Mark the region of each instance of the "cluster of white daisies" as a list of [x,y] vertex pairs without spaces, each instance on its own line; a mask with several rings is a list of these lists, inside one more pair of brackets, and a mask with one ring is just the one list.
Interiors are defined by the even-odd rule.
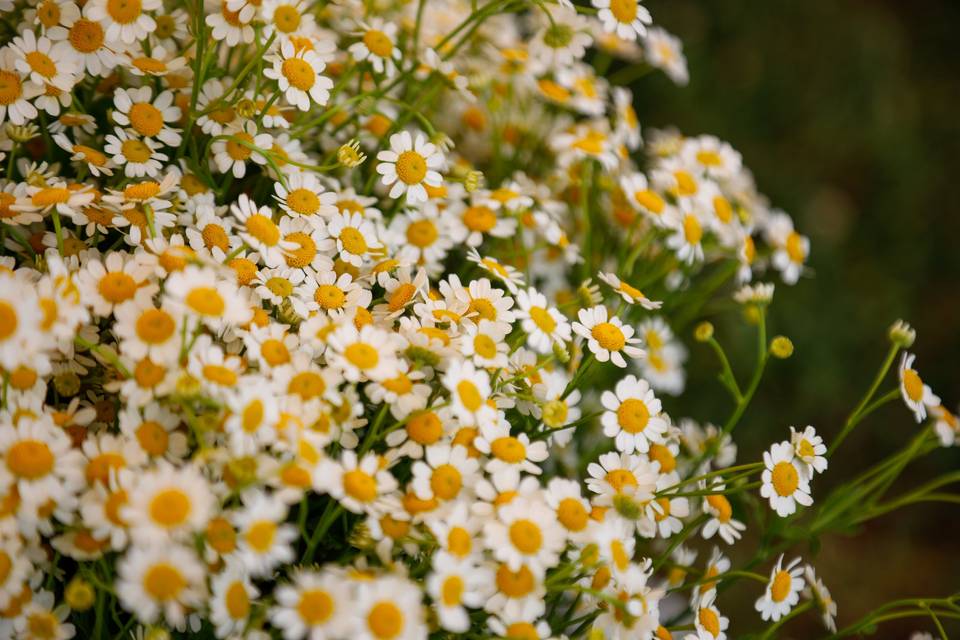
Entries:
[[[670,418],[660,398],[683,393],[686,351],[668,324],[704,272],[721,268],[740,285],[771,265],[790,284],[801,275],[810,245],[785,213],[770,208],[734,149],[713,137],[653,131],[643,142],[630,91],[610,84],[583,56],[596,49],[630,67],[655,66],[683,84],[687,68],[677,40],[656,26],[638,0],[594,0],[593,7],[534,2],[520,14],[505,0],[474,7],[462,0],[386,3],[231,0],[179,3],[158,0],[0,1],[0,148],[6,170],[0,182],[0,638],[165,637],[171,630],[227,638],[420,638],[432,631],[525,639],[601,633],[612,638],[670,638],[670,624],[688,638],[723,640],[729,621],[717,609],[716,592],[731,564],[717,548],[703,569],[684,541],[695,535],[733,545],[745,528],[729,498],[754,488],[746,476],[762,474],[760,493],[782,517],[811,502],[809,480],[826,468],[826,448],[812,427],[795,432],[756,463],[738,466],[729,430]],[[811,568],[777,562],[758,606],[765,620],[787,616],[805,588],[831,627],[836,607]],[[906,362],[901,373],[908,403],[950,416],[922,383]],[[745,286],[736,297],[756,320],[770,301],[772,285]]]

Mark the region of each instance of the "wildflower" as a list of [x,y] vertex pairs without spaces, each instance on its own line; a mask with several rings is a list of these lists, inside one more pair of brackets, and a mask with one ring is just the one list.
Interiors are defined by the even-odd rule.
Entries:
[[427,198],[426,186],[437,188],[442,184],[442,177],[438,171],[443,163],[442,153],[419,132],[414,139],[409,132],[405,131],[390,136],[390,149],[378,153],[377,158],[379,162],[375,170],[382,176],[383,185],[390,187],[390,198],[398,198],[405,193],[409,204],[416,205],[425,202]]
[[814,568],[808,564],[804,566],[804,576],[805,586],[803,592],[804,596],[813,600],[820,614],[825,628],[832,633],[836,633],[836,624],[835,619],[837,612],[837,604],[832,598],[830,592],[821,579],[817,577]]
[[573,330],[588,341],[588,347],[600,362],[610,361],[617,366],[623,368],[627,366],[623,354],[633,358],[642,358],[646,353],[635,345],[641,341],[634,336],[634,329],[629,326],[625,326],[617,316],[608,317],[606,306],[598,305],[589,309],[583,309],[578,312],[578,322],[574,322],[572,326]]
[[764,595],[759,598],[755,605],[756,610],[761,613],[762,620],[771,620],[775,622],[788,613],[793,606],[799,601],[800,593],[805,583],[803,578],[804,568],[799,566],[801,561],[798,557],[784,567],[783,562],[783,555],[781,555],[773,569]]
[[765,469],[762,476],[761,496],[769,499],[770,505],[780,517],[785,517],[795,512],[798,504],[808,507],[812,502],[805,463],[803,463],[795,457],[793,446],[788,442],[773,444],[770,450],[764,453]]
[[908,407],[913,412],[918,424],[926,418],[928,408],[939,405],[939,399],[932,391],[928,385],[924,384],[917,372],[913,367],[916,355],[904,353],[901,358],[898,373],[900,381],[900,391],[904,401]]
[[277,80],[279,88],[288,103],[296,107],[301,111],[307,111],[313,103],[324,106],[327,102],[333,85],[332,80],[320,74],[325,68],[325,61],[316,51],[309,49],[297,50],[291,40],[284,40],[277,53],[272,60],[272,66],[264,70],[264,76]]

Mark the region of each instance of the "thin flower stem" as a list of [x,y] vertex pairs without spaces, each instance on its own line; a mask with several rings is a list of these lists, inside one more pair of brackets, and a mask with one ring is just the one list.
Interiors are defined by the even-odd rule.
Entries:
[[889,370],[893,362],[896,355],[900,348],[898,344],[892,344],[882,364],[869,389],[847,419],[841,431],[829,447],[825,457],[829,458],[849,434],[859,421],[861,413],[870,401]]
[[711,336],[708,343],[716,353],[721,364],[722,372],[720,376],[720,380],[733,396],[735,402],[739,404],[742,400],[743,396],[724,350],[715,337]]
[[111,351],[104,350],[102,345],[95,344],[78,335],[74,339],[75,344],[101,356],[111,364],[121,373],[124,378],[128,378],[132,375],[119,359],[117,355]]

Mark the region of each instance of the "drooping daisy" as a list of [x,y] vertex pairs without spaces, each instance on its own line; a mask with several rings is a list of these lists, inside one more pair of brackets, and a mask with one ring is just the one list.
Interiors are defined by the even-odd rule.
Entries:
[[605,306],[598,305],[589,309],[581,309],[578,313],[578,321],[572,324],[573,331],[588,341],[588,347],[598,361],[605,362],[610,361],[617,366],[623,368],[627,366],[623,353],[632,358],[642,358],[646,354],[641,348],[634,346],[640,342],[639,338],[634,337],[634,328],[625,324],[616,316],[608,317],[608,312]]
[[689,79],[686,56],[685,58],[680,39],[657,26],[648,27],[646,36],[643,40],[645,59],[650,65],[662,70],[678,85],[685,86]]
[[939,398],[934,394],[929,386],[925,384],[913,366],[916,355],[903,352],[898,370],[898,374],[900,381],[900,391],[905,403],[913,413],[918,424],[926,418],[928,408],[933,408],[940,404]]
[[406,130],[390,136],[390,149],[379,152],[377,156],[378,163],[376,169],[381,176],[383,184],[391,188],[388,196],[395,199],[405,194],[409,204],[416,205],[425,202],[427,198],[426,186],[437,188],[442,185],[442,177],[438,171],[443,165],[444,159],[440,150],[426,139],[424,135],[418,132],[415,138]]
[[534,288],[517,292],[517,300],[522,320],[521,326],[527,334],[527,344],[540,353],[550,353],[554,344],[568,341],[571,337],[570,323],[562,313],[557,309],[548,305],[546,297]]
[[182,545],[156,545],[133,546],[118,563],[116,591],[121,605],[144,623],[152,623],[161,618],[175,628],[185,628],[187,610],[201,606],[205,598],[204,578],[205,572],[200,560],[192,550]]
[[724,483],[713,483],[709,489],[718,492],[704,496],[703,511],[709,516],[700,533],[704,539],[710,539],[718,532],[720,536],[727,544],[732,544],[741,537],[741,533],[747,526],[740,521],[733,518],[733,509],[728,499],[722,492],[725,487]]
[[784,567],[782,553],[770,574],[770,579],[764,594],[756,601],[755,606],[764,621],[769,620],[775,622],[785,615],[799,602],[800,592],[803,588],[805,583],[803,578],[804,568],[800,566],[801,558],[796,558]]
[[808,425],[803,431],[797,431],[791,426],[791,441],[796,457],[804,463],[808,477],[812,477],[813,473],[823,473],[829,464],[825,456],[827,448],[822,439],[813,427]]
[[810,492],[809,482],[803,463],[795,457],[794,449],[790,442],[781,442],[772,445],[769,451],[764,452],[765,469],[762,474],[761,496],[769,499],[770,505],[780,517],[785,517],[795,512],[798,504],[809,507],[813,502]]
[[621,297],[624,301],[630,304],[638,304],[645,309],[650,310],[659,309],[663,303],[659,301],[653,301],[646,297],[640,290],[621,280],[613,273],[598,272],[598,277],[604,282],[614,289]]
[[805,584],[804,593],[805,597],[812,599],[817,609],[821,613],[821,618],[826,629],[832,633],[836,633],[836,625],[837,603],[832,599],[830,591],[823,582],[816,574],[814,568],[808,564],[804,568],[804,574]]
[[661,414],[661,405],[646,381],[630,374],[617,383],[614,392],[606,391],[601,395],[601,402],[606,410],[601,419],[604,429],[604,435],[615,439],[615,444],[618,450],[628,454],[633,452],[646,453],[651,444],[663,444],[670,424]]
[[312,102],[321,106],[327,103],[333,84],[332,80],[321,74],[325,67],[325,60],[313,49],[297,49],[292,41],[288,39],[283,41],[276,56],[272,58],[272,67],[264,68],[264,75],[277,81],[280,89],[288,103],[303,111],[309,110]]

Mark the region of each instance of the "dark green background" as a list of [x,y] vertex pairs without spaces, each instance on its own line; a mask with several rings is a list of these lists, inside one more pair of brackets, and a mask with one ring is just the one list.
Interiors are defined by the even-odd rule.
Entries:
[[[772,202],[792,214],[800,231],[811,238],[810,275],[792,288],[778,285],[771,321],[772,331],[792,337],[797,354],[786,362],[776,362],[736,433],[743,459],[755,459],[771,441],[785,437],[788,425],[814,424],[829,441],[868,385],[886,351],[885,333],[891,321],[903,317],[917,328],[918,371],[953,411],[960,400],[960,241],[960,145],[958,141],[960,2],[797,2],[648,0],[655,22],[683,39],[692,79],[686,88],[677,88],[662,74],[647,75],[633,87],[643,127],[677,126],[686,134],[714,133],[737,148]],[[910,507],[875,521],[852,537],[829,537],[814,562],[839,604],[839,622],[848,624],[882,601],[904,597],[942,595],[960,589],[960,508]],[[917,427],[901,404],[895,402],[860,425],[813,487],[814,497],[907,442]],[[751,605],[758,585],[743,585],[719,603],[732,618],[731,638],[760,627]],[[893,491],[909,488],[946,469],[960,469],[960,454],[942,449],[910,468]],[[752,336],[734,318],[718,319],[718,335],[748,372]],[[721,394],[687,393],[683,409],[696,417],[722,422],[728,409]],[[715,363],[706,349],[693,346],[690,389],[710,389]],[[906,638],[912,629],[934,630],[929,620],[917,619],[882,627],[877,638]],[[811,615],[786,627],[785,638],[821,635]]]

